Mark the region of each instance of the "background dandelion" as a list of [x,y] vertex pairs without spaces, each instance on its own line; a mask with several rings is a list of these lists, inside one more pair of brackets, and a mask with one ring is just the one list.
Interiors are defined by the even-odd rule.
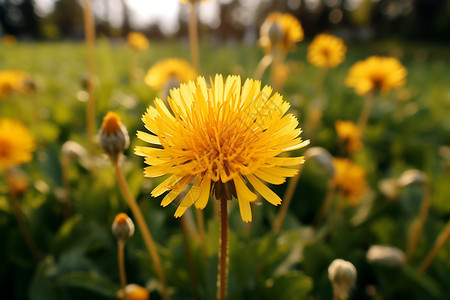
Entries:
[[[128,148],[121,146],[116,170],[100,151],[100,134],[88,141],[86,106],[89,97],[82,1],[22,1],[0,0],[0,70],[0,118],[21,122],[33,138],[33,147],[19,146],[29,154],[25,160],[8,160],[7,170],[0,170],[0,256],[0,285],[5,299],[115,299],[126,295],[146,299],[213,299],[217,297],[217,264],[229,257],[229,266],[221,269],[221,281],[228,278],[228,289],[218,289],[230,299],[333,299],[333,283],[326,280],[329,265],[337,258],[353,263],[359,273],[352,289],[346,295],[351,299],[444,299],[449,292],[448,187],[450,164],[448,129],[449,57],[447,42],[449,13],[446,1],[325,1],[225,0],[182,3],[178,0],[92,1],[95,35],[95,110],[92,123],[100,124],[107,111],[115,111],[130,134]],[[157,127],[171,132],[173,123],[180,124],[181,140],[200,140],[204,133],[199,130],[188,136],[184,122],[190,122],[182,105],[173,110],[170,90],[182,99],[204,94],[197,86],[191,95],[189,81],[204,76],[208,98],[214,98],[219,85],[214,74],[223,74],[223,96],[236,97],[237,80],[227,87],[225,79],[232,73],[244,78],[259,75],[261,98],[283,95],[283,101],[260,110],[231,109],[223,103],[216,110],[239,115],[239,119],[222,118],[227,132],[220,135],[225,155],[256,133],[269,136],[273,116],[290,115],[278,132],[289,132],[295,122],[306,129],[301,139],[310,140],[313,146],[276,154],[268,160],[299,162],[305,155],[305,164],[286,166],[283,176],[268,176],[257,189],[246,174],[241,177],[248,198],[242,206],[237,199],[219,202],[211,198],[202,210],[197,209],[195,201],[202,190],[193,179],[167,208],[160,205],[169,190],[152,200],[151,194],[168,177],[143,177],[143,168],[154,166],[132,152],[140,146],[163,151],[163,145],[150,145],[133,134],[139,130],[152,136],[140,118],[149,106],[163,111],[161,101],[176,121],[159,117]],[[320,67],[307,60],[315,37],[325,33],[343,40],[346,58],[335,67]],[[127,213],[136,223],[136,234],[128,241],[123,255],[129,284],[122,290],[118,271],[116,242],[110,227],[119,212]],[[270,50],[260,47],[264,34],[275,43],[283,41],[282,26],[272,24],[260,33],[265,20],[273,13],[289,14],[300,23],[303,38]],[[196,65],[190,51],[189,17],[196,14],[200,71],[185,71],[180,63],[157,70],[152,76],[161,80],[158,86],[145,83],[146,72],[173,57]],[[138,206],[143,220],[151,231],[155,252],[160,258],[160,270],[151,257],[134,211]],[[208,192],[219,199],[240,197],[232,178],[233,185],[211,183]],[[141,32],[152,44],[139,53],[130,49],[125,38],[129,32]],[[279,141],[275,134],[245,156],[258,162],[258,147],[266,157]],[[372,57],[388,59],[390,67],[382,67],[380,60],[354,75],[351,67]],[[17,144],[26,140],[25,135],[2,129],[0,135]],[[290,204],[270,205],[263,198],[271,192],[284,200],[290,195]],[[358,171],[339,172],[332,158],[357,166]],[[221,220],[227,223],[227,250],[218,243]],[[383,257],[367,259],[372,245],[384,247]],[[182,162],[183,150],[172,155],[183,172],[193,167]],[[250,132],[231,142],[239,123]],[[160,273],[164,272],[168,291],[165,295]],[[248,221],[250,208],[252,222],[242,222],[241,207]],[[188,79],[176,78],[176,72],[190,74]],[[318,121],[312,130],[306,126],[310,119]],[[249,95],[257,90],[254,80],[249,86]],[[173,148],[181,145],[167,143],[173,136],[167,135],[164,142]],[[272,86],[272,93],[262,93],[264,85]],[[352,72],[352,85],[346,86],[346,79]],[[280,202],[273,195],[267,197],[275,203]],[[320,113],[309,113],[311,107],[317,108]],[[299,170],[301,177],[288,177]],[[385,70],[384,77],[372,74]],[[361,80],[366,91],[359,93]],[[151,156],[153,163],[163,157]],[[384,262],[397,260],[390,267]],[[186,89],[174,91],[185,83]],[[127,202],[134,199],[133,210]]]

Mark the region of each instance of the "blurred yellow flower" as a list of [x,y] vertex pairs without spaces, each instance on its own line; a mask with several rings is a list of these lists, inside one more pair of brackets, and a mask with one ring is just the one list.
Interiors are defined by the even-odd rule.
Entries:
[[18,121],[5,118],[0,118],[0,170],[5,170],[22,164],[31,161],[32,157],[32,153],[35,149],[35,145],[34,138],[23,124]]
[[301,129],[297,128],[298,120],[291,114],[284,115],[290,106],[278,93],[271,96],[272,88],[266,86],[261,90],[261,82],[247,79],[242,86],[240,76],[228,76],[224,83],[222,75],[216,75],[209,89],[203,76],[172,90],[168,99],[169,108],[159,99],[155,98],[155,106],[150,106],[142,119],[151,134],[138,131],[138,138],[155,146],[149,147],[135,147],[135,154],[145,157],[145,162],[150,166],[145,168],[145,177],[171,176],[155,188],[151,193],[153,197],[157,197],[170,190],[160,205],[167,206],[185,189],[186,193],[175,213],[175,217],[179,217],[193,204],[201,210],[205,207],[212,192],[219,201],[231,200],[233,196],[238,199],[241,216],[244,222],[250,222],[252,218],[250,203],[256,200],[257,196],[247,185],[251,185],[261,196],[274,205],[281,204],[281,199],[260,180],[276,185],[285,182],[285,178],[295,176],[299,170],[286,167],[303,164],[304,157],[277,157],[281,153],[302,148],[310,142],[300,139]]
[[[126,299],[129,300],[148,300],[150,297],[149,291],[145,288],[141,286],[134,284],[128,284],[125,288],[126,295]],[[120,299],[124,299],[124,293],[121,289],[117,294],[117,298]]]
[[22,195],[28,190],[29,186],[29,179],[21,169],[17,168],[12,168],[8,170],[8,176],[6,176],[6,181],[8,188],[8,193],[11,195],[15,195],[20,196]]
[[335,126],[338,137],[345,143],[349,152],[353,153],[361,149],[362,149],[363,145],[361,141],[361,133],[357,126],[353,122],[349,121],[343,121],[339,120],[335,122]]
[[311,43],[308,48],[307,56],[307,60],[312,64],[320,68],[333,68],[337,66],[342,63],[345,59],[346,47],[341,39],[328,34],[318,34]]
[[28,87],[27,82],[29,82],[29,75],[25,71],[17,70],[4,70],[0,72],[0,98],[3,98],[14,92],[21,92],[23,93],[28,91]]
[[156,90],[160,89],[168,85],[173,86],[177,86],[181,83],[187,82],[196,78],[197,74],[194,68],[190,63],[185,60],[176,58],[169,58],[156,63],[152,68],[150,68],[144,80],[147,85]]
[[384,92],[389,92],[391,89],[403,86],[406,81],[407,70],[404,67],[397,59],[390,57],[385,57],[371,56],[365,60],[355,63],[349,70],[345,83],[349,87],[353,87],[358,95],[363,95],[373,91],[380,90]]
[[149,46],[149,41],[145,35],[141,33],[137,32],[129,32],[127,36],[127,42],[130,47],[134,50],[137,51],[141,51],[146,50]]
[[267,16],[260,29],[260,38],[259,43],[267,53],[272,49],[276,48],[285,52],[289,51],[295,48],[296,43],[302,41],[304,37],[303,29],[297,18],[290,14],[284,14],[277,12],[273,12]]
[[9,46],[11,46],[17,44],[17,38],[15,36],[11,35],[4,35],[1,39],[1,41],[4,45]]
[[359,166],[354,163],[350,160],[345,158],[334,158],[333,161],[335,171],[334,176],[334,181],[340,193],[349,199],[349,203],[353,206],[357,206],[361,202],[362,198],[365,193],[367,189],[365,174],[365,171]]

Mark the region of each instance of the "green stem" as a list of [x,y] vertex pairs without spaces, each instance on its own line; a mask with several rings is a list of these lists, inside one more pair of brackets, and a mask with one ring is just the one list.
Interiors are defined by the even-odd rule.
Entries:
[[119,271],[121,286],[123,292],[123,296],[122,299],[125,300],[127,299],[126,288],[126,275],[124,257],[124,252],[125,242],[122,240],[118,240],[118,257]]
[[272,53],[268,53],[260,60],[254,74],[253,78],[256,80],[261,80],[264,73],[267,68],[272,62],[274,58],[273,54]]
[[220,242],[218,276],[218,300],[226,300],[227,290],[228,261],[228,215],[227,206],[228,200],[224,199],[220,199],[220,217],[221,221],[220,228]]
[[432,249],[429,252],[423,261],[420,265],[416,273],[420,276],[426,271],[433,260],[439,251],[444,245],[446,243],[450,236],[450,221],[448,221],[445,227],[439,235],[434,244]]
[[282,202],[281,207],[274,222],[273,229],[274,232],[277,233],[279,232],[281,228],[285,218],[296,188],[300,177],[300,172],[302,168],[300,165],[299,169],[299,173],[294,177],[290,179]]
[[412,224],[409,232],[408,241],[408,248],[406,254],[406,259],[409,261],[412,257],[414,253],[420,238],[422,235],[423,228],[425,224],[427,218],[431,200],[429,183],[427,181],[424,185],[424,194],[419,211],[419,215],[418,215],[416,220]]
[[189,13],[189,36],[190,44],[191,58],[194,66],[198,74],[199,72],[200,74],[200,67],[199,50],[198,31],[197,20],[195,2],[190,2],[189,0],[190,15]]
[[320,70],[317,81],[315,95],[311,103],[309,104],[308,109],[307,120],[305,126],[305,133],[309,139],[313,139],[316,132],[317,127],[321,121],[324,108],[326,101],[322,97],[324,84],[328,69],[325,68]]
[[322,205],[315,219],[314,223],[316,228],[320,225],[323,220],[328,213],[331,207],[334,197],[336,188],[336,184],[334,180],[330,179],[328,183],[328,190]]
[[29,249],[32,256],[35,261],[39,261],[41,259],[41,255],[38,250],[33,240],[32,236],[28,227],[25,222],[17,197],[17,195],[13,192],[11,192],[10,195],[11,204],[14,216],[17,222],[22,235]]
[[166,279],[163,270],[159,255],[156,246],[146,222],[142,213],[134,198],[118,165],[118,160],[111,160],[114,166],[115,173],[120,187],[125,198],[134,216],[142,235],[143,239],[148,251],[151,258],[152,258],[157,275],[158,276],[162,286],[162,296],[164,300],[168,300],[170,298],[169,296]]
[[83,0],[84,26],[86,38],[87,52],[87,65],[88,71],[87,84],[87,88],[89,96],[87,106],[86,118],[87,120],[87,133],[88,137],[89,153],[93,156],[95,152],[95,115],[95,91],[94,87],[95,65],[95,30],[93,17],[91,9],[91,5],[90,0]]
[[373,106],[375,101],[375,92],[371,92],[367,95],[366,100],[364,106],[358,121],[358,129],[362,135],[366,125],[369,117]]
[[195,270],[192,254],[189,241],[188,230],[188,226],[186,222],[186,216],[182,216],[180,219],[181,226],[182,232],[183,242],[185,250],[188,263],[189,271],[195,299],[199,300],[200,298],[198,290],[198,284],[196,275]]

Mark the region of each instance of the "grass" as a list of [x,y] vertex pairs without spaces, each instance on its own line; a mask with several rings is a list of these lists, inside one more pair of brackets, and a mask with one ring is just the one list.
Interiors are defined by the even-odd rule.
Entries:
[[[450,244],[445,244],[425,276],[419,278],[414,272],[450,216],[449,188],[450,174],[449,150],[450,140],[450,70],[448,49],[430,45],[402,44],[390,41],[362,45],[349,45],[347,59],[340,67],[329,71],[324,87],[324,93],[328,99],[321,126],[311,145],[324,147],[333,155],[340,153],[333,122],[339,119],[357,121],[364,100],[343,84],[348,68],[356,61],[371,55],[397,55],[408,70],[407,85],[377,99],[365,135],[365,148],[355,156],[355,161],[366,170],[373,197],[372,209],[356,227],[350,220],[359,210],[347,207],[341,214],[336,213],[320,233],[312,234],[311,223],[326,192],[326,175],[313,164],[306,164],[283,229],[279,234],[271,234],[271,225],[279,208],[273,207],[266,203],[255,207],[255,220],[249,228],[240,221],[237,204],[233,201],[230,216],[230,262],[229,299],[305,299],[309,296],[319,299],[330,299],[332,293],[326,270],[332,259],[341,258],[354,262],[359,274],[353,299],[372,299],[371,290],[383,299],[439,299],[450,292]],[[1,46],[0,69],[23,69],[37,82],[38,91],[32,95],[14,95],[0,101],[0,116],[22,120],[30,128],[38,143],[33,161],[21,167],[30,181],[30,188],[20,200],[23,211],[38,247],[46,257],[36,264],[30,256],[12,215],[4,181],[0,180],[0,234],[2,242],[0,249],[0,285],[10,299],[112,299],[119,288],[115,242],[109,228],[115,215],[127,209],[107,160],[100,157],[101,167],[93,178],[79,161],[71,165],[69,175],[71,193],[75,214],[67,219],[63,218],[61,159],[61,147],[67,140],[75,140],[85,147],[85,106],[82,88],[82,79],[86,69],[84,44],[65,42],[61,43],[20,43],[11,47]],[[130,133],[131,145],[126,153],[124,170],[133,193],[137,198],[157,242],[174,299],[192,299],[193,294],[178,220],[172,217],[176,207],[160,208],[158,199],[152,199],[148,192],[158,183],[142,177],[143,160],[133,154],[133,147],[141,143],[135,137],[136,130],[143,130],[141,115],[159,94],[145,85],[142,80],[131,82],[128,77],[131,65],[130,50],[121,44],[110,44],[105,40],[99,40],[97,51],[97,127],[108,110],[117,112]],[[394,269],[368,264],[364,253],[371,244],[385,244],[405,249],[407,230],[418,209],[422,191],[418,188],[405,189],[397,200],[389,200],[379,189],[380,180],[395,177],[410,168],[422,169],[429,177],[432,194],[431,211],[415,256],[405,267]],[[205,44],[201,48],[201,62],[203,74],[208,77],[218,73],[251,77],[262,54],[261,49],[246,45],[227,45],[213,46]],[[307,42],[303,42],[288,58],[293,69],[281,93],[292,106],[291,111],[299,116],[301,127],[304,123],[307,104],[315,97],[315,84],[319,71],[305,61]],[[218,226],[213,216],[213,208],[210,204],[205,210],[207,221],[207,258],[203,259],[199,246],[193,242],[192,246],[202,300],[215,298]],[[128,281],[146,286],[152,293],[151,299],[161,299],[156,289],[158,284],[140,236],[136,234],[127,245],[125,257]],[[176,43],[153,43],[148,51],[138,54],[137,65],[143,73],[160,59],[171,57],[189,58],[189,45]],[[273,188],[280,196],[284,193],[285,185]],[[270,84],[267,73],[262,84]]]

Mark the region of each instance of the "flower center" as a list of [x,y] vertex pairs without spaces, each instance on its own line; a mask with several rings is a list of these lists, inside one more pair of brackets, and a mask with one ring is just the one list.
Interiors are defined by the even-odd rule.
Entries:
[[116,113],[112,112],[108,112],[106,116],[104,117],[101,129],[104,133],[109,134],[115,133],[119,131],[120,131],[120,118]]
[[383,76],[376,74],[377,75],[373,75],[371,79],[372,83],[373,83],[374,89],[381,89],[384,83],[384,81]]
[[323,57],[324,57],[325,60],[329,60],[330,56],[330,50],[327,48],[323,48],[321,52]]
[[6,158],[10,157],[12,150],[12,146],[9,140],[0,139],[0,158]]
[[192,148],[194,155],[193,159],[196,163],[197,168],[194,173],[208,173],[213,181],[217,182],[220,178],[224,183],[230,180],[240,171],[248,166],[252,159],[251,155],[254,147],[251,147],[253,139],[260,131],[255,123],[245,114],[237,119],[235,115],[227,113],[227,115],[217,114],[204,122],[210,124],[204,124],[198,127],[205,128],[204,130],[198,129],[194,129],[192,139],[193,143]]

